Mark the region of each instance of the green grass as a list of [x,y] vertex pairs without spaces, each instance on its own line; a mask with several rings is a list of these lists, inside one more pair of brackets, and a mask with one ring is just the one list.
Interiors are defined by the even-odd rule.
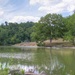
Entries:
[[0,70],[0,75],[8,75],[8,72],[4,70]]

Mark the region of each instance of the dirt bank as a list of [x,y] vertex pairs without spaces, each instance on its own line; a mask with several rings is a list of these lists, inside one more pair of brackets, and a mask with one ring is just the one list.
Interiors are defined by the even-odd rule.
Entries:
[[[75,46],[71,43],[67,41],[63,41],[62,39],[56,39],[58,40],[53,40],[51,44],[52,48],[53,46],[56,47],[54,46],[59,47],[73,47]],[[37,43],[35,42],[24,42],[20,43],[14,45],[16,46],[37,46]],[[50,42],[51,41],[47,40],[45,41],[44,42],[46,47],[49,47],[50,46]]]
[[14,45],[16,46],[37,46],[37,43],[35,42],[24,42],[20,43]]

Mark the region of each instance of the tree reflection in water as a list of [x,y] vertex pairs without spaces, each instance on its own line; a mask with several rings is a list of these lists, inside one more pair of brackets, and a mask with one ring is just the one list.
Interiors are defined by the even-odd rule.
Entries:
[[[17,51],[17,53],[15,52],[17,50],[15,49],[14,51],[13,49],[14,52],[11,51],[11,52],[2,52],[1,50],[0,54],[4,53],[5,54],[9,54],[10,56],[14,55],[15,53],[15,56],[17,55],[17,58],[19,54],[20,55],[19,57],[21,58],[17,59],[16,56],[15,58],[10,58],[0,57],[0,69],[3,69],[5,67],[12,69],[12,68],[17,69],[17,68],[22,69],[26,70],[24,71],[26,72],[31,71],[35,73],[36,74],[43,73],[47,75],[69,75],[67,74],[71,75],[75,75],[75,65],[74,67],[75,61],[75,50],[71,49],[60,49],[62,48],[57,49],[49,48],[51,49],[47,48],[34,48],[36,49],[32,48],[30,51],[30,48],[25,49],[27,48],[23,49],[23,53],[21,48],[20,50],[19,48],[19,52],[18,50],[17,48],[18,53]],[[9,50],[7,50],[9,51],[11,50]],[[23,56],[23,60],[22,58]],[[2,48],[1,49],[2,51]],[[12,55],[11,54],[12,52]],[[31,59],[28,59],[29,58]]]

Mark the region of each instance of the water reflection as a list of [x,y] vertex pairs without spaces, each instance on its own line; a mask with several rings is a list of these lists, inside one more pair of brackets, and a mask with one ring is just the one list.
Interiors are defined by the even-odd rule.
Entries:
[[34,48],[36,49],[32,48],[21,48],[23,49],[19,48],[2,48],[1,46],[0,53],[0,69],[8,68],[13,69],[13,68],[18,69],[23,69],[26,71],[24,72],[32,71],[36,74],[44,72],[45,73],[47,74],[45,75],[75,75],[75,67],[74,63],[75,65],[75,59],[74,61],[75,57],[75,53],[74,49],[56,49],[55,51],[55,49],[39,48]]

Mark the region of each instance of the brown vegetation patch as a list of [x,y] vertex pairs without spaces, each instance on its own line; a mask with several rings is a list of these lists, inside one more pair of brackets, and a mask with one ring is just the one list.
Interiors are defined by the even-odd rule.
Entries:
[[[52,40],[51,46],[50,44],[50,40],[48,40],[44,41],[46,47],[52,46],[61,47],[73,47],[74,45],[68,41],[63,41],[63,39],[59,39],[55,40],[56,39]],[[21,42],[23,43],[15,44],[17,46],[37,46],[37,43],[35,42]]]
[[23,43],[15,44],[17,46],[37,46],[36,42],[21,42]]

